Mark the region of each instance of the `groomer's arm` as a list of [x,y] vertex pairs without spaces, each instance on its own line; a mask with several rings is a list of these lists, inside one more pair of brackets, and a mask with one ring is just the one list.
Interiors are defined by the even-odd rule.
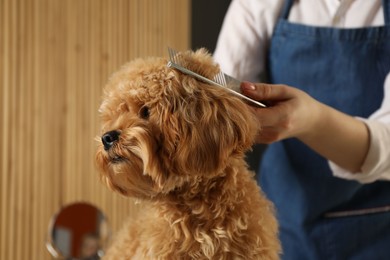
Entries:
[[270,104],[267,108],[259,108],[251,107],[257,118],[261,127],[257,138],[257,142],[262,143],[270,143],[292,137],[296,137],[324,157],[351,172],[359,172],[363,164],[368,151],[370,138],[368,129],[364,123],[350,116],[340,112],[317,101],[304,92],[292,87],[281,85],[273,85],[244,82],[241,86],[242,92],[246,95],[260,101],[265,101]]

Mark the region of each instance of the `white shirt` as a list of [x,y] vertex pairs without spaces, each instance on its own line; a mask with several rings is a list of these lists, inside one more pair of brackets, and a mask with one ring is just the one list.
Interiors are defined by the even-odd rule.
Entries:
[[[261,81],[265,66],[267,48],[276,22],[284,2],[283,0],[233,0],[226,15],[219,37],[214,57],[224,72],[240,79],[255,82]],[[343,28],[352,28],[374,26],[380,26],[384,24],[384,18],[381,0],[298,0],[293,4],[288,18],[290,22],[316,26],[329,26]],[[362,119],[368,127],[370,134],[370,147],[361,171],[357,173],[348,172],[329,160],[329,164],[335,176],[347,179],[357,180],[362,183],[368,183],[378,180],[390,180],[390,72],[384,84],[384,99],[380,108],[367,119]]]

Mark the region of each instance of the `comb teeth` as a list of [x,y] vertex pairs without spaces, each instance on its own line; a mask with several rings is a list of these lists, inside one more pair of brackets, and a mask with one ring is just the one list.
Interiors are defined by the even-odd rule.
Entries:
[[223,86],[227,86],[226,78],[224,73],[221,70],[219,73],[214,76],[213,80],[219,84]]
[[[175,64],[176,65],[183,66],[182,58],[179,56],[177,51],[169,47],[168,48],[169,58],[171,62]],[[227,83],[225,75],[221,70],[220,72],[213,77],[212,81],[213,81],[218,84],[225,87],[227,86]]]
[[184,66],[183,65],[182,59],[174,49],[168,48],[169,56],[170,56],[170,60],[167,65],[169,67],[175,68],[183,73],[191,76],[197,79],[212,85],[217,85],[221,87],[223,87],[214,81],[207,78],[201,75],[190,70]]
[[[169,67],[177,69],[181,72],[191,76],[206,83],[220,87],[233,94],[240,97],[245,100],[257,105],[261,107],[267,107],[263,103],[259,102],[248,97],[244,95],[239,92],[240,81],[226,74],[221,71],[217,74],[216,74],[212,80],[205,77],[195,72],[190,70],[183,65],[182,58],[177,51],[173,49],[168,47],[169,61],[167,65]],[[236,90],[232,89],[236,87]]]
[[179,61],[180,61],[178,55],[177,56],[178,52],[177,51],[169,47],[168,48],[169,58],[171,62],[172,62],[176,64],[181,65]]

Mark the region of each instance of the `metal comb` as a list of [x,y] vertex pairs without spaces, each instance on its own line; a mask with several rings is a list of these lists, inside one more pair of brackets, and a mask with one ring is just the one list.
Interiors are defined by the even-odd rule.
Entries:
[[[168,47],[169,59],[167,66],[171,68],[174,68],[185,74],[189,75],[208,84],[220,87],[241,98],[251,103],[261,107],[267,107],[263,103],[259,102],[248,97],[231,88],[239,89],[240,83],[242,82],[220,71],[213,79],[209,79],[184,67],[181,58],[178,54],[178,52]],[[226,86],[232,87],[230,88]]]

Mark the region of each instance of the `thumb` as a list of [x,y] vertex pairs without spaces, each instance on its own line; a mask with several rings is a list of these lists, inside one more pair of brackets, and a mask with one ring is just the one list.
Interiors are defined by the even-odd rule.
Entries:
[[248,96],[256,100],[271,101],[278,101],[287,99],[291,98],[291,96],[287,90],[286,92],[286,86],[280,85],[276,85],[261,83],[253,83],[245,81],[241,83],[241,90],[243,94]]

